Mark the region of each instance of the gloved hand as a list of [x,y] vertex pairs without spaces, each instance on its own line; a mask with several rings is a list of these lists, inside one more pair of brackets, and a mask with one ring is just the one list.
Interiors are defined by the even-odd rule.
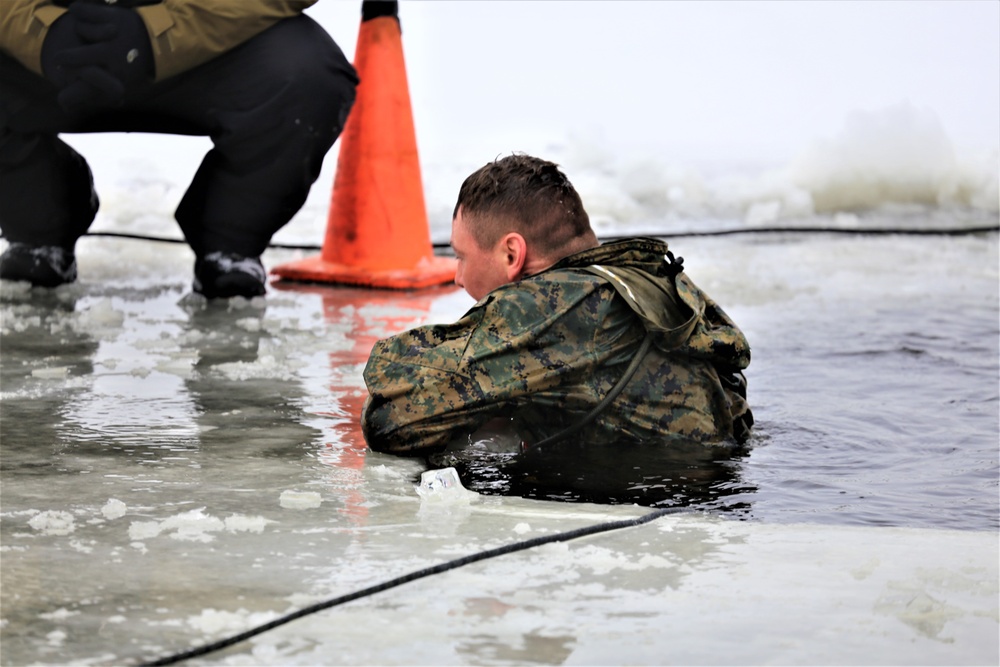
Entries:
[[121,105],[125,94],[152,80],[155,71],[151,46],[145,25],[138,13],[126,8],[77,1],[70,5],[68,11],[52,25],[43,45],[41,57],[43,72],[59,89],[57,98],[60,105],[67,113],[80,114]]

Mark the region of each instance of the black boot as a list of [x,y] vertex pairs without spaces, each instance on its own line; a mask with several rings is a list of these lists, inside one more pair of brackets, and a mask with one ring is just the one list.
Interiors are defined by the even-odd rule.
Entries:
[[51,288],[77,280],[77,266],[73,250],[57,246],[34,246],[14,241],[0,256],[0,279],[29,282],[34,286]]
[[245,257],[234,253],[212,252],[195,260],[193,290],[209,298],[228,298],[238,296],[248,298],[265,294],[266,273],[259,257]]

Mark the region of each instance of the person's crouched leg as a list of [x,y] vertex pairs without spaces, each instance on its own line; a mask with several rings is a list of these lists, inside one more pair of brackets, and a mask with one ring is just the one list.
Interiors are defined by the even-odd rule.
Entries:
[[9,244],[0,257],[0,279],[30,282],[33,286],[52,287],[76,281],[77,271],[74,250],[77,239],[86,232],[96,214],[98,202],[90,170],[84,158],[58,137],[58,133],[69,126],[70,121],[56,104],[54,87],[41,77],[29,71],[7,55],[0,52],[0,230]]
[[205,158],[175,215],[196,256],[194,290],[209,297],[254,296],[265,293],[265,273],[259,259],[274,234],[300,210],[322,167],[323,159],[341,132],[354,101],[357,77],[353,68],[327,33],[307,16],[284,20],[241,46],[192,72],[207,100],[172,100],[172,104],[204,104],[206,126],[215,146]]

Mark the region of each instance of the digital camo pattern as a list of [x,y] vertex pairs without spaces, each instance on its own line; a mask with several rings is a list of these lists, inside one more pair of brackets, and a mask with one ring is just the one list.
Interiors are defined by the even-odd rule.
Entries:
[[750,348],[743,334],[721,309],[689,280],[668,254],[666,243],[650,239],[632,239],[608,244],[571,256],[544,272],[494,290],[453,324],[419,327],[376,343],[363,375],[370,393],[362,414],[362,430],[371,449],[396,453],[427,454],[445,447],[454,436],[470,434],[492,417],[508,417],[529,444],[573,424],[605,397],[624,372],[648,330],[654,333],[654,344],[623,392],[577,440],[607,441],[624,437],[667,442],[678,439],[708,443],[748,438],[752,417],[746,402],[743,370],[750,362]]

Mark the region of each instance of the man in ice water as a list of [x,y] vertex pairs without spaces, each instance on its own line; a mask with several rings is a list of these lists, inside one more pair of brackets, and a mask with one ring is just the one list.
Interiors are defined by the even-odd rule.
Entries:
[[626,440],[687,443],[744,442],[754,421],[746,401],[746,381],[741,371],[750,363],[750,348],[743,334],[712,299],[695,286],[663,241],[641,238],[599,245],[577,191],[554,163],[525,155],[514,155],[489,163],[469,176],[462,185],[454,212],[451,243],[459,262],[456,280],[478,303],[455,324],[419,327],[376,343],[363,375],[369,392],[362,414],[363,433],[371,449],[401,454],[433,454],[495,419],[507,421],[527,447],[572,428],[587,416],[594,420],[572,437],[578,443]]
[[[98,202],[87,161],[60,139],[58,133],[132,131],[210,136],[215,146],[206,156],[175,213],[183,234],[195,254],[194,290],[210,298],[264,295],[266,274],[259,258],[273,235],[300,209],[328,151],[340,133],[355,98],[356,72],[329,35],[302,11],[316,0],[0,0],[0,228],[10,245],[0,258],[0,277],[50,287],[74,281],[77,275],[74,247],[95,218]],[[363,3],[369,7],[395,3]]]

